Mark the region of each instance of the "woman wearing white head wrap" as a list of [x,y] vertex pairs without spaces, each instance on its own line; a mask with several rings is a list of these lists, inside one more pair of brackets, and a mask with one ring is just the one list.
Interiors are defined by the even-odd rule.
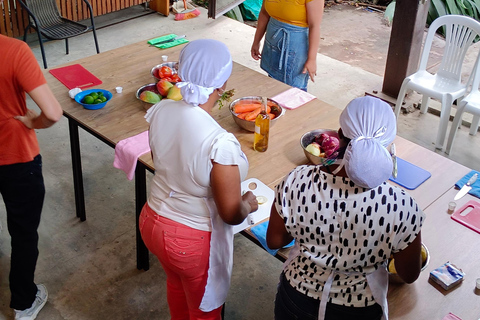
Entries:
[[377,98],[363,97],[352,101],[341,114],[339,136],[346,146],[344,156],[335,164],[327,167],[310,165],[297,167],[276,186],[276,201],[272,207],[267,234],[267,244],[272,249],[280,248],[295,239],[295,244],[284,266],[275,302],[275,320],[292,320],[291,313],[298,319],[327,319],[388,320],[388,307],[386,298],[388,286],[388,275],[386,271],[386,263],[393,254],[396,271],[405,282],[410,283],[416,280],[421,270],[421,229],[425,216],[413,199],[401,189],[386,182],[392,173],[392,160],[386,148],[395,138],[396,122],[391,107]]
[[167,276],[167,295],[171,319],[220,319],[222,306],[229,290],[233,258],[233,233],[231,225],[242,223],[249,213],[258,209],[258,202],[251,191],[241,195],[241,181],[247,176],[248,162],[236,138],[221,127],[210,114],[225,87],[232,70],[231,57],[226,45],[214,40],[195,40],[186,45],[181,52],[179,62],[179,75],[183,81],[179,85],[184,100],[176,101],[165,99],[148,110],[145,117],[150,124],[149,137],[156,174],[151,181],[149,198],[140,216],[140,231],[147,248],[158,257]]
[[392,158],[389,152],[386,148],[391,144],[396,135],[396,119],[390,106],[382,100],[369,96],[365,96],[351,101],[343,111],[339,120],[343,136],[350,139],[343,158],[343,162],[348,177],[358,185],[367,188],[373,188],[388,180],[393,170],[393,163]]

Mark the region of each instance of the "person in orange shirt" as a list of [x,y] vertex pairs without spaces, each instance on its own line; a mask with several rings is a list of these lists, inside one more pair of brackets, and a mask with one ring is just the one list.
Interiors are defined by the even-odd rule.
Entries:
[[[296,1],[282,0],[265,0],[262,5],[258,20],[256,31],[251,49],[251,55],[254,60],[261,60],[261,67],[270,77],[306,91],[309,77],[313,82],[317,72],[317,64],[316,60],[320,39],[320,27],[324,10],[324,0],[300,0]],[[260,42],[265,34],[265,38],[262,51],[260,51]]]
[[[45,193],[42,171],[42,162],[35,129],[49,128],[62,117],[63,110],[50,89],[35,57],[27,44],[19,40],[0,35],[0,192],[6,207],[8,231],[11,237],[11,264],[9,277],[11,296],[10,307],[14,309],[16,320],[34,319],[45,304],[48,296],[45,286],[35,284],[34,276],[38,254],[38,229]],[[30,96],[40,109],[40,114],[27,108],[25,92]]]

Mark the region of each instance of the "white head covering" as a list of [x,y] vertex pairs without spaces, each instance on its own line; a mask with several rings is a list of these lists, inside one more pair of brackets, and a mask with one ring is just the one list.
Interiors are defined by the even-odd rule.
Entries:
[[369,96],[365,96],[351,101],[343,111],[339,120],[343,135],[351,140],[347,147],[342,161],[348,176],[355,184],[365,188],[373,188],[388,180],[392,173],[393,163],[390,152],[385,148],[391,144],[396,135],[396,119],[392,109],[388,104],[380,99]]
[[231,55],[226,45],[216,40],[208,39],[202,39],[189,42],[181,51],[178,64],[178,74],[182,81],[176,84],[180,89],[184,101],[195,106],[206,103],[210,95],[216,88],[221,88],[231,75],[232,69],[232,60]]

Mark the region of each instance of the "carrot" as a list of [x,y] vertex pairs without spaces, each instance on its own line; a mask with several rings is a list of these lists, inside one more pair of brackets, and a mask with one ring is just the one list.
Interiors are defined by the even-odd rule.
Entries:
[[[246,115],[245,120],[252,121],[257,117],[261,110],[261,107],[260,107],[256,109],[255,110],[250,112]],[[270,113],[271,109],[270,106],[267,105],[267,113]]]
[[237,103],[234,108],[234,112],[238,114],[239,113],[249,112],[253,111],[259,107],[259,104],[242,104],[238,105]]
[[258,107],[258,108],[250,112],[245,116],[245,120],[251,121],[255,119],[261,111],[261,107]]
[[269,115],[271,121],[272,120],[275,118],[275,114],[271,113],[267,114]]
[[245,119],[245,117],[248,113],[249,112],[245,112],[237,114],[237,117],[241,119]]

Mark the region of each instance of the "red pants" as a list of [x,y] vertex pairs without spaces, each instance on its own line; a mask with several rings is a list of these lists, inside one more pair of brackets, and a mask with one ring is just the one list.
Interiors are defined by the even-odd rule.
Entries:
[[167,298],[172,320],[217,320],[221,319],[221,307],[209,312],[204,312],[199,309],[204,293],[208,274],[211,232],[197,230],[158,215],[146,203],[140,215],[140,231],[146,246],[159,260],[167,276]]

